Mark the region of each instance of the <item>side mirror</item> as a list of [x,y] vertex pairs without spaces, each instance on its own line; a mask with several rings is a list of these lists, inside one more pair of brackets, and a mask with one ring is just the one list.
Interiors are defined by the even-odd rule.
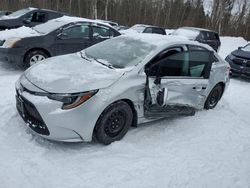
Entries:
[[100,39],[100,34],[96,33],[95,34],[94,32],[93,37],[98,39],[99,37]]
[[24,19],[23,22],[25,24],[30,24],[32,22],[30,20],[26,19]]
[[241,50],[242,48],[243,47],[238,47],[238,50]]
[[68,35],[67,34],[62,32],[63,33],[59,33],[57,36],[57,38],[62,39],[67,39],[68,37]]

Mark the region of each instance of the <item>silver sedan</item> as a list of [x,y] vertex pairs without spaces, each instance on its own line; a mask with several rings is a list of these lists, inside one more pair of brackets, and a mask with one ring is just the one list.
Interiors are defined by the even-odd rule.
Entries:
[[36,64],[26,71],[16,83],[16,98],[17,110],[28,126],[36,133],[46,138],[59,141],[75,142],[80,141],[90,141],[94,139],[103,144],[109,144],[124,137],[130,127],[142,123],[162,118],[174,116],[191,116],[199,109],[211,109],[215,107],[228,86],[230,68],[227,62],[220,58],[212,48],[206,45],[176,37],[142,34],[132,34],[134,35],[121,36],[98,44],[77,53],[50,58]]

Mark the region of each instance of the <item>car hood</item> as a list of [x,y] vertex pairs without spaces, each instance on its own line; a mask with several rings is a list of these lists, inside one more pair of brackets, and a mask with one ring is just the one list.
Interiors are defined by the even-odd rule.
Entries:
[[250,52],[248,51],[240,50],[236,50],[232,52],[232,56],[233,55],[240,58],[246,59],[250,59]]
[[28,27],[23,26],[21,27],[16,29],[12,29],[8,30],[0,31],[0,40],[5,40],[13,38],[24,38],[29,37],[40,36],[42,35],[33,29]]
[[73,54],[65,55],[50,58],[34,65],[30,68],[24,73],[26,78],[32,83],[39,88],[47,92],[52,93],[75,93],[88,91],[98,89],[105,88],[111,85],[116,81],[124,74],[125,70],[119,69],[111,69],[93,60],[89,61],[82,58],[78,53]]

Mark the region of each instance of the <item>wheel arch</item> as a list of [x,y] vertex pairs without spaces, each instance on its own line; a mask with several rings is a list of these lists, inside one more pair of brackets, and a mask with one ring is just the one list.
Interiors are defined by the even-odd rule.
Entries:
[[103,110],[100,115],[97,119],[95,123],[95,124],[92,135],[93,137],[94,133],[94,132],[96,128],[96,126],[100,117],[101,117],[101,114],[111,105],[120,101],[122,101],[128,104],[132,111],[133,115],[132,125],[130,126],[135,127],[137,127],[138,120],[138,116],[137,111],[135,108],[133,101],[129,99],[125,98],[117,100],[116,100],[107,105]]
[[51,57],[52,56],[50,52],[47,50],[43,48],[35,47],[37,48],[32,48],[27,51],[24,55],[23,57],[23,61],[24,63],[27,56],[30,52],[35,51],[37,50],[42,51],[48,55],[48,57]]
[[127,103],[130,107],[132,110],[133,114],[132,127],[137,127],[138,120],[138,116],[137,111],[135,108],[133,101],[132,101],[129,99],[122,99],[118,101],[123,101]]
[[225,90],[226,84],[225,83],[221,81],[221,82],[218,83],[214,86],[217,87],[215,86],[220,85],[222,88],[222,93],[221,98],[223,95]]

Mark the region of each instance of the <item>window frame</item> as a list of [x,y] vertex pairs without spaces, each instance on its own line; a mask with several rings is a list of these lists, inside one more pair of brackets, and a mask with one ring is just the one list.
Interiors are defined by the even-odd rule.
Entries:
[[[183,76],[164,76],[159,78],[164,79],[209,79],[212,66],[212,54],[214,57],[214,53],[203,47],[199,46],[196,47],[198,47],[202,49],[203,50],[189,50],[189,45],[177,45],[179,46],[174,46],[168,47],[168,48],[163,50],[151,59],[144,67],[144,71],[146,72],[147,76],[152,78],[156,78],[158,76],[154,76],[148,75],[149,70],[153,63],[151,62],[158,56],[164,52],[168,50],[170,50],[176,48],[183,48],[183,51],[179,53],[188,53],[194,51],[203,51],[207,53],[208,53],[209,57],[209,61],[206,66],[204,76],[199,77]],[[158,62],[161,60],[159,59],[156,61]],[[191,45],[194,46],[196,45]]]
[[80,23],[71,24],[67,25],[62,28],[59,28],[59,34],[56,35],[58,35],[63,34],[65,30],[67,30],[78,26],[83,27],[81,26],[85,25],[89,27],[89,30],[88,37],[72,38],[66,38],[61,40],[66,40],[79,39],[83,39],[90,40],[91,38],[91,28],[89,23],[87,22],[78,22]]
[[109,36],[110,37],[103,37],[103,36],[99,38],[104,39],[110,39],[114,37],[115,37],[115,33],[111,30],[112,29],[107,26],[102,25],[98,24],[93,24],[90,26],[91,30],[91,34],[90,34],[93,39],[94,37],[94,27],[101,28],[108,30]]

